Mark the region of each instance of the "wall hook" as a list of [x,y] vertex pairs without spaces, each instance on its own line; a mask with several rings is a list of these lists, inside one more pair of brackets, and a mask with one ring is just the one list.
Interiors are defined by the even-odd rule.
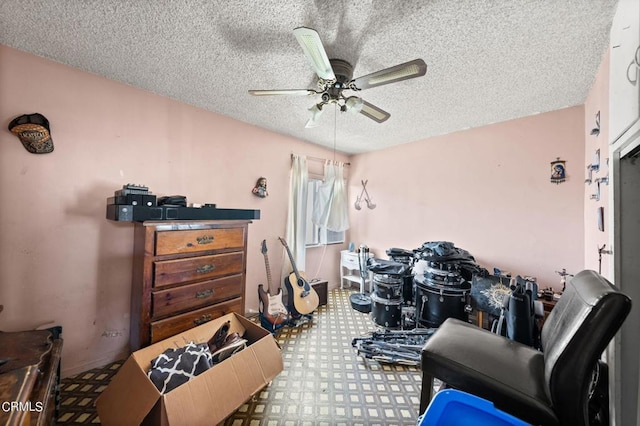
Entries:
[[596,179],[597,182],[604,184],[609,185],[609,158],[607,158],[606,161],[607,170],[606,171],[606,175],[603,177]]
[[590,185],[593,181],[592,177],[592,173],[593,169],[591,168],[591,164],[590,164],[586,166],[586,172],[585,183],[589,184]]
[[595,180],[596,184],[596,191],[590,197],[590,199],[595,199],[593,200],[599,201],[600,199],[600,183],[599,179],[597,179]]
[[600,167],[600,149],[598,149],[594,152],[592,164],[589,166],[591,167],[593,171],[598,172]]

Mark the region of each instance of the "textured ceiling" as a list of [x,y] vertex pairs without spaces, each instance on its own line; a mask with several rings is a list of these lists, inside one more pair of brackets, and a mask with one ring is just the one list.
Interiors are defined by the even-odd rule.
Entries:
[[[271,130],[346,153],[358,153],[584,103],[604,53],[616,0],[469,0],[463,1],[441,0],[282,1],[142,0],[1,0],[0,5],[0,43],[238,119]],[[291,30],[302,25],[318,31],[329,57],[351,61],[356,77],[420,57],[428,64],[427,76],[360,91],[361,98],[391,113],[390,119],[379,124],[361,115],[324,110],[319,127],[307,129],[308,109],[319,100],[312,97],[253,97],[246,92],[250,89],[315,89],[315,76]]]

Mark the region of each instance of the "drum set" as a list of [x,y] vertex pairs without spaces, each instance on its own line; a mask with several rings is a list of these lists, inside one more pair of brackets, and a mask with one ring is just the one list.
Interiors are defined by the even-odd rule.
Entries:
[[373,290],[371,294],[371,318],[378,327],[390,330],[407,330],[417,328],[437,328],[449,317],[457,318],[466,321],[471,310],[470,301],[471,283],[463,277],[460,263],[456,261],[436,261],[423,259],[420,251],[411,251],[395,248],[386,251],[390,260],[372,259],[367,268],[373,273]]

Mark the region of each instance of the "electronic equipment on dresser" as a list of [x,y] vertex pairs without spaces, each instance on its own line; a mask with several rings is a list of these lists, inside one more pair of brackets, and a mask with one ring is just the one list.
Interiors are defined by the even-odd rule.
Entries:
[[292,254],[286,242],[283,238],[279,237],[278,238],[285,248],[294,271],[289,276],[285,278],[285,284],[287,289],[289,310],[294,317],[312,313],[319,305],[319,298],[317,293],[308,282],[303,272],[298,270]]
[[127,205],[107,204],[106,218],[110,220],[129,222],[142,222],[150,220],[247,220],[260,219],[260,210],[234,209],[219,209],[213,204],[204,206],[199,208],[193,207],[179,207],[163,206],[151,207]]
[[267,252],[266,240],[262,240],[261,251],[264,257],[265,265],[267,276],[267,281],[268,287],[265,292],[263,284],[258,284],[259,303],[261,319],[266,320],[273,328],[286,322],[289,318],[289,313],[284,303],[282,288],[278,288],[276,294],[272,294],[272,280],[269,262]]
[[144,206],[149,207],[156,206],[157,202],[156,196],[151,193],[146,185],[130,184],[123,185],[122,189],[114,192],[114,196],[107,198],[107,204],[122,205]]
[[113,221],[134,222],[141,222],[153,220],[251,220],[260,218],[260,210],[234,209],[217,209],[216,204],[208,203],[200,207],[186,207],[186,196],[164,196],[158,200],[145,185],[127,184],[120,190],[115,191],[114,197],[107,197],[106,218]]

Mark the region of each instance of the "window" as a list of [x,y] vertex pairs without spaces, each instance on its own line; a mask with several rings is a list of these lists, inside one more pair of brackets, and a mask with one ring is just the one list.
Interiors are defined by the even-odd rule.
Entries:
[[345,231],[337,232],[328,230],[315,224],[312,220],[314,204],[317,196],[319,187],[322,183],[321,179],[309,178],[308,187],[307,210],[307,229],[306,246],[309,247],[318,246],[328,244],[335,244],[344,243],[346,239]]

